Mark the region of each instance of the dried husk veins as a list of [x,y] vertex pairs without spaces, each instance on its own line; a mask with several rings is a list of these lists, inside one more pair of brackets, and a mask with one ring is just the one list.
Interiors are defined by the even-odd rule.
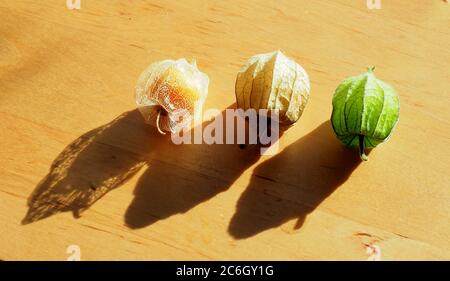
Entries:
[[194,113],[200,113],[195,111],[194,105],[202,106],[208,93],[208,89],[209,79],[207,75],[199,71],[195,62],[191,64],[184,59],[177,60],[166,60],[154,63],[147,68],[140,76],[137,83],[135,96],[138,107],[147,123],[155,125],[162,134],[164,131],[173,132],[181,126],[188,126],[189,119],[180,121],[175,112],[181,109],[185,111],[195,118]]
[[310,85],[308,76],[305,70],[298,64],[284,55],[281,51],[277,51],[270,53],[256,55],[250,58],[246,64],[237,75],[235,90],[238,109],[239,108],[246,110],[250,108],[257,110],[262,109],[274,110],[275,109],[279,110],[280,123],[290,124],[296,122],[300,117],[307,103],[309,97]]
[[363,153],[365,148],[373,148],[385,141],[389,138],[399,118],[399,99],[394,89],[388,84],[376,78],[373,72],[374,68],[369,68],[368,72],[364,74],[346,79],[339,85],[335,92],[333,99],[333,111],[331,119],[334,131],[339,139],[346,145],[352,147],[359,147],[360,155],[363,160],[367,160],[367,156]]

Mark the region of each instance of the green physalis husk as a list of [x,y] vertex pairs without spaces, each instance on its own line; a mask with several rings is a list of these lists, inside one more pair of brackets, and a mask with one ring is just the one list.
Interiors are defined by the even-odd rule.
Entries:
[[373,148],[385,141],[389,138],[399,118],[399,98],[392,86],[376,78],[373,72],[374,67],[368,69],[367,73],[344,80],[336,89],[333,99],[333,109],[331,120],[333,128],[339,140],[349,147],[359,147],[359,153],[362,160],[367,160],[364,150],[367,148]]

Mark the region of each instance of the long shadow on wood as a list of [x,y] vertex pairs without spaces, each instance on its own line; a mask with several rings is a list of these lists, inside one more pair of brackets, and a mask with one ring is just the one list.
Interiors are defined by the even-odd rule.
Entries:
[[138,110],[134,110],[121,115],[111,122],[93,130],[81,136],[64,149],[54,161],[47,176],[38,184],[28,201],[29,209],[22,223],[27,224],[40,220],[61,212],[72,212],[75,217],[79,216],[81,212],[87,209],[104,195],[113,189],[118,187],[136,173],[146,162],[152,151],[157,150],[163,142],[167,142],[167,138],[160,135],[143,122]]
[[[204,144],[175,145],[170,140],[170,136],[161,136],[156,129],[144,123],[137,109],[125,113],[109,123],[85,134],[66,147],[54,161],[47,176],[38,184],[28,200],[29,209],[22,223],[27,224],[46,218],[61,212],[71,212],[77,217],[110,191],[118,187],[138,172],[145,165],[149,166],[138,181],[134,194],[134,198],[125,215],[125,223],[131,228],[141,228],[178,213],[183,213],[203,202],[228,189],[240,175],[260,158],[260,147],[256,145],[244,151],[234,144],[212,145]],[[209,122],[205,122],[200,126],[204,128]],[[234,108],[233,104],[227,108]]]
[[272,158],[259,165],[254,171],[251,182],[238,201],[236,212],[229,225],[229,233],[237,239],[248,238],[268,229],[278,227],[290,220],[297,218],[296,229],[301,227],[307,215],[313,211],[326,198],[337,188],[348,179],[353,170],[359,165],[360,159],[356,152],[342,146],[335,137],[329,122],[325,122],[309,134],[288,147]]
[[[204,144],[172,145],[159,151],[159,159],[165,159],[161,161],[154,161],[139,180],[134,193],[134,198],[125,215],[125,221],[128,227],[133,229],[142,228],[176,214],[184,213],[201,203],[206,201],[227,190],[245,170],[258,161],[260,157],[260,148],[257,144],[242,151],[237,144],[214,144],[210,145]],[[200,127],[204,128],[210,122],[205,122]],[[234,108],[233,104],[227,108]],[[226,116],[223,111],[221,116]]]

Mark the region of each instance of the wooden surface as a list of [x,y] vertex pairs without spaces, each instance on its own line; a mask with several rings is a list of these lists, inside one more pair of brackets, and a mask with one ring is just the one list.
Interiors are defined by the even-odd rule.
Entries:
[[[368,259],[373,248],[381,250],[381,260],[450,259],[450,84],[450,4],[437,0],[383,1],[381,10],[368,10],[365,0],[269,1],[97,1],[81,0],[81,10],[68,10],[64,0],[40,1],[0,1],[0,131],[0,260],[67,260],[69,245],[79,245],[82,260],[189,259],[274,259],[279,260]],[[312,86],[311,99],[300,121],[286,131],[281,139],[281,151],[273,157],[259,157],[255,150],[239,150],[235,145],[175,145],[143,122],[134,105],[134,87],[138,76],[148,64],[166,58],[196,59],[200,69],[210,76],[209,94],[205,107],[222,110],[234,104],[234,84],[237,71],[251,55],[280,49],[300,63],[310,74]],[[343,148],[334,136],[329,123],[332,96],[335,88],[343,78],[361,73],[370,65],[376,65],[376,75],[394,86],[400,94],[401,106],[400,121],[390,141],[373,150],[368,163],[358,163],[355,152]]]

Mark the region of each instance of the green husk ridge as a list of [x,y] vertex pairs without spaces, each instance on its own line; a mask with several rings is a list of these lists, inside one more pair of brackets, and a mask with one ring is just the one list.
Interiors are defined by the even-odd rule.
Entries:
[[370,149],[389,139],[394,128],[398,121],[399,115],[399,98],[395,90],[388,84],[376,78],[374,74],[374,67],[370,67],[366,73],[346,79],[336,89],[333,99],[333,109],[331,120],[333,128],[339,140],[349,147],[359,148],[359,153],[362,160],[367,160],[368,158],[365,153],[365,149]]

